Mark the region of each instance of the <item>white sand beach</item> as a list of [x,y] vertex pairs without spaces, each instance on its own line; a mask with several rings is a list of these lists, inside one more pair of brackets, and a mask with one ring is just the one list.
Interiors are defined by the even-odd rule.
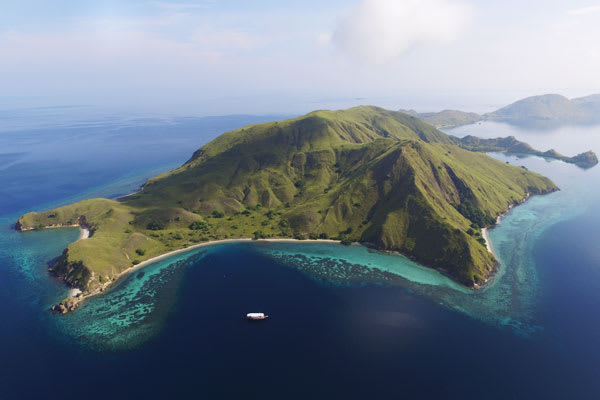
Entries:
[[486,245],[487,250],[491,253],[495,255],[495,254],[492,247],[491,242],[489,235],[488,228],[483,228],[481,231],[482,237],[484,238]]

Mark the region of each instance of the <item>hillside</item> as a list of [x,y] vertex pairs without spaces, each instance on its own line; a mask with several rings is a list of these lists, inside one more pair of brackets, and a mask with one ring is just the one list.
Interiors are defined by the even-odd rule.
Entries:
[[105,287],[124,271],[142,261],[167,252],[209,240],[255,237],[336,238],[345,242],[358,241],[383,250],[398,251],[447,274],[468,287],[485,282],[494,270],[496,259],[487,251],[479,229],[494,223],[497,215],[528,196],[556,190],[556,186],[545,177],[495,160],[484,154],[467,151],[453,144],[452,138],[414,117],[373,107],[358,107],[342,111],[317,111],[295,119],[249,126],[226,133],[199,149],[182,167],[148,180],[141,192],[117,200],[93,199],[41,213],[28,213],[18,220],[17,229],[24,230],[79,224],[88,226],[92,233],[91,238],[70,244],[54,267],[54,272],[70,284],[91,293]]

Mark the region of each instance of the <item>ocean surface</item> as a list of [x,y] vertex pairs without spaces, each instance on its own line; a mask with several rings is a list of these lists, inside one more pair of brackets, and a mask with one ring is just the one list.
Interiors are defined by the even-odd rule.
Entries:
[[[345,247],[337,244],[241,242],[202,247],[161,260],[126,276],[108,292],[84,303],[77,312],[61,317],[50,314],[47,308],[67,295],[68,289],[48,275],[47,267],[68,243],[79,238],[77,228],[18,233],[12,228],[18,215],[92,197],[115,197],[134,191],[146,178],[183,164],[195,149],[226,130],[276,117],[237,116],[204,118],[128,118],[72,108],[0,113],[0,302],[3,311],[0,326],[0,399],[83,398],[373,398],[600,399],[600,245],[600,167],[584,170],[570,164],[534,157],[494,154],[497,158],[550,176],[562,191],[534,198],[511,211],[489,235],[502,267],[493,282],[483,290],[471,292],[432,270],[401,257],[378,253],[359,246]],[[563,127],[549,132],[521,129],[502,124],[484,123],[453,129],[450,134],[489,137],[513,135],[541,150],[554,148],[568,156],[591,149],[600,154],[600,127]],[[268,312],[270,320],[249,324],[244,317],[247,312]]]

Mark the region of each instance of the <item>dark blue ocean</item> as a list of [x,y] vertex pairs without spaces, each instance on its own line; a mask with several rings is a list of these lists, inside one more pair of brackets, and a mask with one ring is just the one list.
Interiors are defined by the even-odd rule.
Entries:
[[[226,130],[279,117],[139,118],[105,114],[84,108],[0,111],[0,399],[109,398],[257,398],[261,399],[318,398],[600,399],[600,167],[585,171],[573,165],[533,157],[493,156],[547,175],[561,187],[561,192],[535,197],[512,211],[490,234],[502,268],[492,284],[477,293],[466,290],[433,271],[401,258],[370,251],[362,247],[307,243],[232,243],[200,248],[154,263],[126,276],[106,294],[89,300],[75,313],[62,317],[50,314],[47,307],[66,296],[68,289],[47,274],[47,265],[80,233],[75,228],[17,234],[12,227],[18,215],[92,197],[115,197],[134,191],[146,178],[184,163],[195,149]],[[600,155],[600,128],[562,128],[552,131],[533,131],[486,123],[455,129],[453,135],[505,136],[511,134],[543,150],[553,147],[568,155],[592,148]],[[262,323],[248,323],[243,316],[250,311],[267,312],[272,318]]]

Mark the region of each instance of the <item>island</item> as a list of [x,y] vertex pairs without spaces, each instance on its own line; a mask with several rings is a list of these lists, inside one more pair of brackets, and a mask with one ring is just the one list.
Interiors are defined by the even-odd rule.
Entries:
[[446,128],[452,128],[475,123],[484,120],[484,116],[476,113],[450,109],[446,110],[443,110],[439,112],[427,112],[419,113],[414,110],[399,110],[403,112],[429,123],[439,129]]
[[470,135],[461,138],[450,136],[454,142],[459,146],[470,151],[489,152],[499,152],[515,154],[532,155],[546,158],[559,160],[576,165],[584,169],[588,169],[597,165],[599,161],[596,155],[593,151],[584,152],[572,157],[565,156],[552,149],[544,152],[536,150],[526,143],[517,140],[513,135],[505,138],[500,138],[484,139]]
[[451,128],[470,124],[481,121],[493,121],[502,122],[514,125],[543,129],[554,128],[566,125],[587,125],[600,124],[600,94],[596,94],[579,98],[570,99],[558,94],[545,94],[547,95],[532,96],[515,102],[490,113],[482,114],[472,113],[456,110],[445,110],[437,112],[418,113],[412,109],[405,112],[417,117],[439,128]]
[[89,238],[71,243],[53,265],[50,271],[69,285],[83,291],[75,298],[68,298],[53,308],[61,313],[74,310],[82,300],[105,290],[121,276],[140,264],[174,251],[220,240],[284,238],[322,240],[334,239],[346,244],[357,242],[379,250],[400,253],[441,272],[467,287],[476,288],[485,284],[496,271],[497,260],[487,248],[482,229],[495,224],[497,217],[532,195],[549,193],[558,189],[552,181],[536,173],[501,162],[483,153],[472,151],[457,143],[455,139],[413,116],[370,106],[362,106],[340,111],[317,111],[289,120],[252,125],[225,133],[199,149],[179,168],[147,180],[139,192],[117,199],[90,199],[43,212],[25,214],[17,220],[16,229],[23,231],[64,226],[80,226],[90,230]]

